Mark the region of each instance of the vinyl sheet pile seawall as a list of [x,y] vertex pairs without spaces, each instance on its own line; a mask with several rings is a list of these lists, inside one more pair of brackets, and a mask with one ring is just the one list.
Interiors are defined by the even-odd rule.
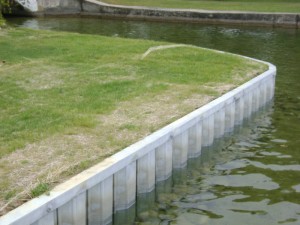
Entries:
[[28,202],[0,218],[0,224],[37,225],[61,225],[72,224],[77,225],[108,224],[112,222],[114,213],[128,208],[134,204],[138,194],[151,192],[154,188],[156,183],[166,180],[170,177],[174,169],[186,167],[188,158],[201,157],[201,150],[210,146],[217,140],[233,131],[234,127],[242,124],[244,120],[248,118],[273,99],[276,71],[276,67],[268,63],[269,70],[244,84],[209,103],[125,149],[91,168],[74,177],[52,190],[49,195],[44,195]]

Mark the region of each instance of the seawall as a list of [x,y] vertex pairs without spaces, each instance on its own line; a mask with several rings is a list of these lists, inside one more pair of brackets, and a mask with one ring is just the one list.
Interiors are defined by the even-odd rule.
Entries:
[[36,0],[38,7],[38,11],[29,13],[17,7],[12,10],[14,14],[22,15],[45,16],[71,16],[94,17],[106,18],[127,19],[143,20],[162,21],[176,22],[180,21],[185,22],[220,24],[231,24],[256,25],[279,27],[300,28],[300,13],[269,13],[226,11],[216,11],[187,9],[178,9],[158,8],[131,6],[112,5],[93,0]]
[[157,183],[167,180],[175,170],[186,166],[189,158],[201,157],[201,152],[225,135],[230,135],[233,129],[273,99],[275,85],[276,67],[271,64],[264,62],[270,68],[265,72],[240,86],[178,120],[148,136],[142,140],[130,146],[100,163],[74,177],[53,189],[48,195],[43,195],[28,202],[5,215],[0,220],[0,225],[55,225],[72,224],[76,225],[99,224],[110,224],[114,213],[131,207],[136,201],[136,195],[151,192]]
[[83,4],[83,10],[81,13],[82,16],[94,16],[119,18],[151,20],[164,21],[182,21],[203,23],[234,24],[246,24],[261,25],[279,27],[283,27],[300,28],[300,13],[266,13],[250,12],[228,11],[212,11],[206,10],[184,9],[178,9],[156,8],[147,7],[129,6],[113,5],[102,3],[96,0],[85,0]]

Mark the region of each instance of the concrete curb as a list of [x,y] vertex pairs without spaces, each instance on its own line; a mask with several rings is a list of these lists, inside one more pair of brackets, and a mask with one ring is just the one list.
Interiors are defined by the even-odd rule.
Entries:
[[[156,183],[170,178],[173,169],[181,168],[186,166],[188,158],[199,157],[202,148],[212,145],[214,141],[232,131],[235,125],[239,125],[252,114],[256,112],[273,98],[275,85],[276,67],[269,63],[263,61],[270,68],[265,72],[240,86],[176,121],[128,147],[53,189],[49,195],[43,195],[28,202],[0,218],[0,225],[40,225],[44,224],[51,225],[73,224],[86,225],[88,220],[90,224],[108,224],[112,221],[113,213],[130,207],[135,203],[137,194],[146,193],[152,191]],[[256,61],[263,62],[259,60],[251,59]]]
[[45,0],[37,0],[38,8],[38,12],[32,12],[21,10],[17,8],[12,8],[12,13],[16,15],[30,16],[52,16],[59,17],[72,16],[91,17],[125,19],[177,22],[188,22],[212,24],[241,24],[246,25],[282,27],[296,28],[300,28],[300,13],[267,13],[240,11],[219,11],[207,10],[185,9],[160,8],[150,7],[111,5],[95,0],[84,0],[81,2],[77,0],[55,0],[51,1]]
[[259,13],[253,12],[231,11],[216,11],[206,10],[184,9],[157,8],[133,6],[112,5],[93,0],[86,0],[83,4],[83,12],[81,12],[81,16],[92,16],[105,17],[149,20],[170,21],[183,21],[203,23],[217,23],[225,24],[229,23],[238,24],[243,24],[264,25],[278,27],[284,27],[299,28],[300,26],[299,20],[300,14],[294,13]]

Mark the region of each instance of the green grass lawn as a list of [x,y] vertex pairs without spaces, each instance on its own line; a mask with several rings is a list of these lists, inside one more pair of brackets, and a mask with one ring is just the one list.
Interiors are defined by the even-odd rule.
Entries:
[[[3,18],[1,12],[0,15],[0,30],[1,28],[5,23],[4,19]],[[1,6],[0,9],[1,11]]]
[[279,12],[300,13],[300,0],[146,0],[142,1],[138,0],[103,0],[103,2],[120,5],[141,6],[157,7],[172,8],[197,9],[211,10],[240,11],[246,11],[269,12]]
[[71,33],[15,29],[0,30],[0,181],[0,207],[21,193],[34,193],[31,190],[44,184],[54,184],[100,161],[106,157],[144,137],[152,132],[197,108],[214,98],[265,70],[267,66],[243,58],[188,46],[153,51],[143,59],[141,57],[150,47],[170,44],[151,41],[115,38]]

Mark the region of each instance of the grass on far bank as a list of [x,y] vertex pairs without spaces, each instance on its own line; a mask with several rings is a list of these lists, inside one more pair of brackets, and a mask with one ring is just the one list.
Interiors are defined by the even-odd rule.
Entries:
[[71,33],[15,29],[0,30],[0,178],[0,207],[3,213],[21,203],[18,199],[30,198],[36,195],[36,189],[40,194],[41,187],[48,187],[63,181],[67,177],[79,172],[144,137],[150,133],[171,122],[267,69],[265,65],[242,58],[193,47],[182,47],[159,50],[151,53],[143,59],[140,58],[150,47],[169,44],[160,42],[115,38]]
[[98,0],[100,1],[112,4],[134,6],[141,6],[156,7],[171,8],[194,9],[212,10],[231,11],[245,11],[268,12],[277,12],[300,13],[300,0],[146,0],[142,1],[138,0]]

